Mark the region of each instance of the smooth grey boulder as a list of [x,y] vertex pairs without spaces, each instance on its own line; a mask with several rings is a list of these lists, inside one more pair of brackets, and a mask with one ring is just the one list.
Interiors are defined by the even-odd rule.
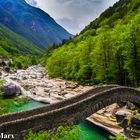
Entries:
[[12,84],[8,84],[10,85],[5,85],[0,87],[0,89],[3,93],[4,91],[4,96],[13,96],[21,94],[21,88],[19,86]]

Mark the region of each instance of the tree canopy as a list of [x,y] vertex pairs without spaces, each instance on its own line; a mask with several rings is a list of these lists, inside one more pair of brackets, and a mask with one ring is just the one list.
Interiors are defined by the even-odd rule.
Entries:
[[139,38],[140,32],[140,0],[121,0],[113,6],[108,9],[98,18],[92,22],[78,35],[74,38],[69,40],[62,44],[58,46],[53,47],[47,51],[42,60],[42,62],[46,67],[51,77],[58,77],[77,81],[81,83],[85,83],[89,82],[93,84],[106,83],[137,86],[140,82],[140,36]]

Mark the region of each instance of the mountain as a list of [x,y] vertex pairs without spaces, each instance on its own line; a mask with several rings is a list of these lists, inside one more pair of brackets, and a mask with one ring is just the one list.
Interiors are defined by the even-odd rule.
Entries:
[[127,85],[138,86],[140,82],[140,21],[140,0],[121,0],[115,4],[100,15],[100,17],[91,22],[81,33],[74,38],[67,41],[61,45],[57,46],[52,46],[54,47],[48,49],[42,60],[42,62],[46,67],[50,76],[53,77],[58,77],[70,80],[74,80],[82,83],[101,84],[99,83],[108,84],[114,84]]
[[32,43],[27,40],[21,36],[17,34],[8,28],[0,24],[0,55],[3,56],[11,56],[26,55],[30,54],[31,55],[35,55],[39,56],[43,54],[43,50],[42,50]]
[[46,13],[40,9],[38,8],[33,7],[28,4],[23,0],[0,0],[0,23],[8,28],[17,34],[23,36],[26,40],[30,41],[34,44],[38,46],[43,49],[45,49],[49,46],[54,43],[57,44],[61,43],[64,40],[69,39],[72,35],[67,32],[66,30],[56,23],[54,19],[52,18]]
[[121,19],[126,18],[124,17],[130,15],[128,14],[132,14],[139,8],[140,4],[140,1],[138,0],[120,0],[119,2],[115,3],[113,7],[108,8],[105,12],[102,13],[99,18],[96,19],[87,26],[82,32],[82,33],[86,31],[87,30],[93,29],[97,29],[104,25],[110,25],[108,26],[113,27],[118,20]]

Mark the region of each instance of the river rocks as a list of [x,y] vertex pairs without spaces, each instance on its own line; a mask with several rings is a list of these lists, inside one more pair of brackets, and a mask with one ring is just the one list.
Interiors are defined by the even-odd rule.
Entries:
[[[50,78],[44,68],[39,65],[35,65],[37,66],[32,66],[25,70],[17,70],[17,72],[16,73],[5,75],[7,74],[6,71],[3,75],[4,80],[5,79],[9,79],[10,80],[21,88],[22,92],[24,95],[24,96],[28,97],[37,101],[45,102],[46,100],[46,103],[52,103],[60,101],[66,99],[66,98],[70,98],[75,95],[79,94],[85,91],[90,89],[92,87],[86,86],[80,86],[76,83],[63,80],[59,79],[54,79]],[[10,94],[13,93],[12,91]],[[9,88],[8,86],[7,88]]]
[[130,137],[135,138],[140,138],[140,114],[138,114],[134,116],[131,118],[130,133],[129,131],[130,134]]
[[107,107],[102,109],[88,118],[86,119],[89,121],[103,128],[108,131],[112,134],[117,136],[118,135],[122,135],[123,133],[123,128],[121,128],[118,124],[116,120],[115,114],[118,110],[119,109],[117,104],[115,104],[117,103],[113,104]]
[[134,104],[128,101],[127,103],[127,107],[131,110],[134,110],[136,107]]
[[4,69],[8,74],[10,71],[10,67],[6,66],[5,65]]
[[5,66],[6,66],[12,61],[6,57],[2,57],[4,58],[0,58],[0,65]]
[[45,87],[44,92],[47,92],[47,94],[50,90],[50,88],[46,88]]
[[61,96],[69,95],[68,94],[68,92],[64,91],[63,91],[58,94]]
[[74,96],[73,94],[67,93],[69,94],[65,94],[64,97],[66,98],[70,98]]
[[128,122],[127,121],[132,115],[130,111],[125,109],[120,109],[120,110],[116,112],[116,119],[120,126],[124,128],[127,128],[128,126]]
[[17,77],[13,75],[13,76],[8,77],[12,80],[18,80],[18,78]]
[[2,86],[1,85],[0,90],[5,93],[3,94],[6,96],[12,96],[21,94],[21,90],[20,87],[13,84],[10,84]]
[[121,109],[116,113],[116,117],[117,121],[122,128],[124,128],[124,133],[126,137],[126,139],[135,138],[140,138],[140,114],[138,113],[137,112],[137,111],[134,112],[125,108],[122,109]]
[[27,80],[27,77],[22,77],[22,80]]
[[47,85],[48,88],[52,88],[53,86],[54,85],[50,83],[48,84]]

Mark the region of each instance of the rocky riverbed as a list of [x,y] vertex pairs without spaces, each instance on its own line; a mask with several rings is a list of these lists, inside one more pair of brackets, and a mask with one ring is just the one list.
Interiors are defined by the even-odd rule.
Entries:
[[[47,103],[54,103],[76,95],[77,94],[83,93],[85,91],[90,89],[92,87],[88,86],[83,86],[79,85],[76,83],[59,79],[54,79],[50,78],[44,68],[39,65],[35,65],[37,66],[32,66],[25,70],[17,70],[17,72],[15,73],[7,73],[3,71],[1,71],[1,80],[4,80],[12,91],[12,87],[18,91],[13,91],[18,94],[21,92],[21,95],[32,99],[36,101]],[[13,86],[17,87],[18,88],[14,88]]]

